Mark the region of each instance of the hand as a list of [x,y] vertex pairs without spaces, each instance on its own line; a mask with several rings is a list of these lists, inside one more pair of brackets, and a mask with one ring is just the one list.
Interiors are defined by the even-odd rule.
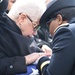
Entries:
[[43,45],[41,49],[46,53],[50,53],[51,56],[52,54],[52,49],[46,45]]
[[[38,64],[39,60],[44,56],[42,56],[38,58],[33,64]],[[51,59],[51,56],[48,56],[49,59]]]
[[29,64],[31,64],[37,60],[39,58],[45,56],[50,56],[50,53],[46,53],[40,52],[42,53],[33,53],[26,56],[25,57],[27,66]]

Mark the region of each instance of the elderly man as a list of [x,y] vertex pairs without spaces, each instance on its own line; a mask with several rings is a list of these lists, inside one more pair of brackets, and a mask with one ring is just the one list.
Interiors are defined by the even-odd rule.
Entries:
[[[35,45],[32,42],[33,39],[30,39],[37,29],[38,22],[41,16],[45,10],[46,8],[44,3],[43,1],[40,6],[40,1],[38,4],[37,2],[39,1],[35,0],[26,0],[28,1],[22,0],[17,0],[12,7],[7,17],[6,13],[5,15],[4,13],[0,18],[0,75],[13,75],[15,74],[27,72],[27,68],[26,66],[33,63],[36,59],[42,56],[44,56],[46,55],[47,56],[51,54],[47,53],[43,53],[41,49],[40,49]],[[32,52],[41,52],[39,53],[34,53]],[[5,0],[4,0],[2,1],[7,1]],[[31,53],[33,54],[30,54]]]

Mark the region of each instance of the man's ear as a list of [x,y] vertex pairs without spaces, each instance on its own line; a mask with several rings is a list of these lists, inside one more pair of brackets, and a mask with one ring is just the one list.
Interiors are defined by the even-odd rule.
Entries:
[[18,18],[20,21],[20,22],[24,21],[27,17],[28,16],[24,13],[20,13]]
[[63,19],[61,15],[59,14],[58,13],[57,18],[59,25],[61,25],[63,21]]

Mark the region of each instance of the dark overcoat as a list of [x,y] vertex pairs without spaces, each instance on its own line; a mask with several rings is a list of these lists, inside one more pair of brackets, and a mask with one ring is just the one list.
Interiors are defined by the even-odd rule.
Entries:
[[29,54],[33,52],[40,52],[40,50],[35,43],[36,42],[32,39],[34,38],[25,37],[23,36],[20,30],[14,21],[9,18],[8,16],[4,15],[0,17],[0,75],[8,75],[12,74],[13,75],[14,74],[26,72],[27,68],[26,70],[26,65],[24,56]]

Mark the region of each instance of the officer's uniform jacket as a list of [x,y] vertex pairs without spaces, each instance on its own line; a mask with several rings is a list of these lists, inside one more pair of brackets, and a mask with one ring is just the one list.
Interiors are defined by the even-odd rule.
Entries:
[[53,50],[52,48],[53,52],[51,59],[50,59],[46,57],[41,58],[39,61],[38,65],[39,71],[41,75],[75,75],[75,18],[73,18],[69,23],[69,24],[62,25],[56,29],[54,34],[53,41]]

